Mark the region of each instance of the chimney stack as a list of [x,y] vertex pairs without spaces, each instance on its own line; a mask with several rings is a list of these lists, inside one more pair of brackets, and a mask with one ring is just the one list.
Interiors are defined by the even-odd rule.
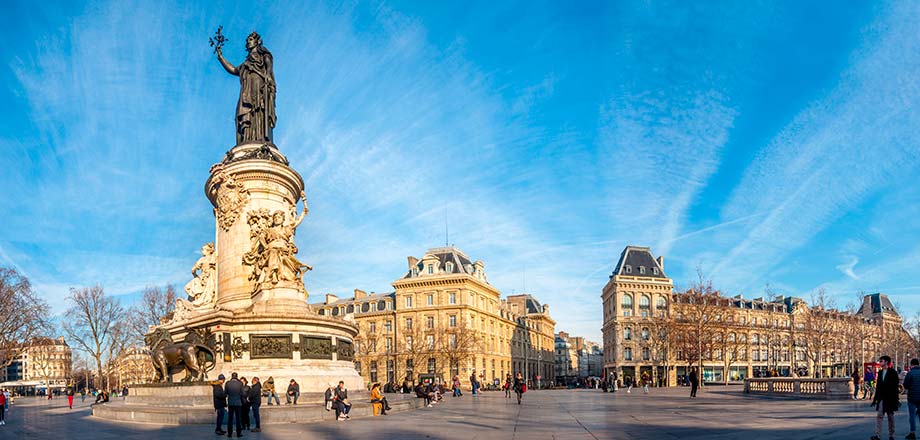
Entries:
[[365,291],[358,289],[354,289],[354,299],[357,300],[361,299],[367,296],[367,294]]
[[325,304],[329,304],[334,302],[338,300],[339,299],[336,295],[329,293],[328,292],[325,296]]

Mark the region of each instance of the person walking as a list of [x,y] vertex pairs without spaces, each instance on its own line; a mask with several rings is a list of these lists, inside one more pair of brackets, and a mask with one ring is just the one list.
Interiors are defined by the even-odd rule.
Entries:
[[242,422],[243,430],[250,430],[250,414],[249,414],[251,407],[249,403],[249,397],[251,389],[246,378],[242,376],[241,381],[242,385],[243,384],[241,396],[241,401],[242,403],[241,408]]
[[268,392],[267,400],[270,407],[272,404],[272,399],[273,397],[277,405],[280,405],[280,400],[276,392],[274,379],[271,375],[266,382],[265,387]]
[[691,369],[688,379],[690,383],[691,388],[691,392],[690,397],[695,399],[699,385],[699,379],[697,371],[695,367]]
[[231,439],[232,435],[234,422],[236,427],[237,437],[242,437],[242,394],[243,384],[238,378],[237,372],[232,372],[230,380],[226,382],[224,389],[227,396],[228,413],[227,426],[227,437]]
[[518,372],[515,377],[513,383],[513,388],[516,395],[518,404],[521,405],[522,396],[526,391],[526,384],[523,378],[522,373]]
[[507,374],[506,375],[505,382],[503,386],[505,393],[505,397],[509,399],[511,398],[513,380],[511,374],[509,373]]
[[860,382],[861,377],[860,373],[858,369],[854,369],[851,375],[853,381],[854,391],[852,399],[857,401],[860,388]]
[[338,420],[345,420],[350,418],[349,413],[352,406],[348,399],[347,390],[345,387],[344,381],[340,381],[337,388],[335,390],[335,403],[338,408]]
[[477,395],[478,393],[479,388],[479,384],[478,380],[476,376],[476,371],[474,368],[470,377],[471,386],[472,390],[472,395]]
[[891,365],[891,358],[886,355],[879,357],[880,370],[878,378],[878,382],[872,402],[877,411],[875,435],[870,439],[875,440],[880,440],[883,419],[887,414],[888,420],[888,427],[889,439],[893,439],[895,430],[894,412],[896,412],[900,404],[899,399],[899,386],[898,373]]
[[643,372],[641,376],[642,378],[642,385],[644,394],[649,394],[649,386],[650,378],[648,374],[648,372]]
[[5,425],[5,412],[7,403],[7,399],[5,394],[6,393],[1,390],[0,391],[0,425]]
[[903,386],[907,393],[907,400],[910,432],[905,438],[909,440],[916,439],[915,430],[916,432],[916,419],[918,410],[920,410],[920,359],[914,358],[910,360],[910,369],[904,379]]
[[249,394],[249,403],[251,408],[253,421],[255,422],[255,428],[250,431],[253,432],[261,432],[260,425],[260,411],[262,392],[262,386],[258,377],[257,376],[252,378],[252,383]]
[[291,379],[286,394],[286,404],[291,404],[292,399],[295,406],[296,405],[300,392],[299,384],[293,379]]
[[81,403],[84,402],[85,402],[86,396],[86,387],[82,388],[80,392],[81,398]]
[[68,387],[66,390],[66,394],[68,402],[69,409],[73,410],[72,409],[74,396],[74,392],[72,387]]
[[123,400],[125,400],[127,396],[129,391],[127,385],[123,386],[122,393]]
[[225,376],[221,373],[215,382],[212,382],[212,387],[213,403],[216,413],[216,425],[215,434],[220,435],[228,434],[223,429],[223,423],[226,412],[227,403],[226,394],[223,387]]

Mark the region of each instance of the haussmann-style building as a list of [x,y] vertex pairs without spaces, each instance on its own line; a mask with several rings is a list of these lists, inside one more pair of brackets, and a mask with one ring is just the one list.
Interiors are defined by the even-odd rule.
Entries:
[[366,382],[399,385],[405,380],[414,383],[421,378],[449,381],[458,375],[464,387],[469,388],[469,376],[475,372],[484,386],[502,380],[506,374],[523,373],[533,387],[549,387],[554,374],[554,321],[550,316],[548,306],[527,294],[513,295],[502,299],[500,291],[490,284],[482,261],[475,261],[459,249],[451,246],[429,249],[421,258],[409,257],[406,273],[391,284],[395,291],[384,293],[369,293],[356,289],[352,298],[341,298],[327,293],[324,303],[314,305],[320,315],[341,316],[355,320],[359,327],[359,334],[356,340],[356,367]]
[[886,295],[881,293],[865,295],[859,308],[849,313],[830,308],[811,307],[801,298],[786,296],[749,299],[716,295],[712,307],[707,310],[705,341],[695,340],[688,344],[694,323],[689,321],[700,306],[691,292],[674,292],[672,279],[666,275],[663,256],[655,257],[648,247],[626,246],[602,292],[603,311],[604,373],[608,377],[615,372],[618,379],[647,377],[659,386],[676,385],[688,372],[689,366],[702,364],[701,379],[714,382],[742,381],[746,378],[772,375],[838,377],[844,376],[887,353],[900,366],[907,363],[913,343],[902,325],[902,319]]

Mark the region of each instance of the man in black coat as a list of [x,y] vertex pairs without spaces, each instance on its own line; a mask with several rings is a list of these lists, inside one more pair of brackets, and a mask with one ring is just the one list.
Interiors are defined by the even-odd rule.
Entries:
[[691,392],[690,397],[695,399],[699,385],[699,377],[695,367],[691,369],[689,376],[689,380],[691,388]]
[[893,439],[895,430],[894,412],[898,410],[899,404],[899,385],[900,381],[897,371],[891,366],[891,359],[888,355],[879,357],[880,369],[878,375],[878,381],[872,403],[877,408],[876,430],[872,440],[880,440],[880,436],[882,428],[882,422],[885,415],[888,417],[888,425],[889,439]]
[[224,388],[227,396],[228,405],[229,409],[228,413],[227,434],[228,438],[232,437],[234,418],[236,422],[237,437],[242,437],[242,396],[243,384],[238,380],[238,376],[235,372],[231,374],[231,379],[226,383]]
[[255,427],[251,432],[261,432],[260,425],[260,415],[259,411],[261,403],[262,386],[258,377],[253,377],[249,395],[249,400],[251,407],[253,418],[255,423]]
[[213,391],[213,404],[217,414],[215,434],[220,435],[226,434],[226,432],[222,430],[224,417],[226,410],[226,395],[223,388],[225,377],[223,374],[219,374],[217,382],[212,382]]

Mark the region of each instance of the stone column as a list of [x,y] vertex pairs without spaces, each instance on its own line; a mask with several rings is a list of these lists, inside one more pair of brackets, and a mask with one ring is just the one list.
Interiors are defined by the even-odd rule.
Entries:
[[275,148],[258,145],[242,145],[231,150],[224,161],[213,166],[205,187],[206,195],[214,206],[217,219],[216,249],[217,257],[217,305],[221,308],[231,310],[246,309],[253,305],[262,310],[275,308],[300,307],[306,308],[307,293],[300,282],[280,282],[267,288],[260,288],[251,278],[251,266],[244,265],[242,256],[253,249],[250,225],[248,221],[249,214],[261,209],[269,213],[284,212],[285,221],[291,221],[291,216],[299,214],[294,212],[304,186],[302,177],[286,164],[287,160]]

